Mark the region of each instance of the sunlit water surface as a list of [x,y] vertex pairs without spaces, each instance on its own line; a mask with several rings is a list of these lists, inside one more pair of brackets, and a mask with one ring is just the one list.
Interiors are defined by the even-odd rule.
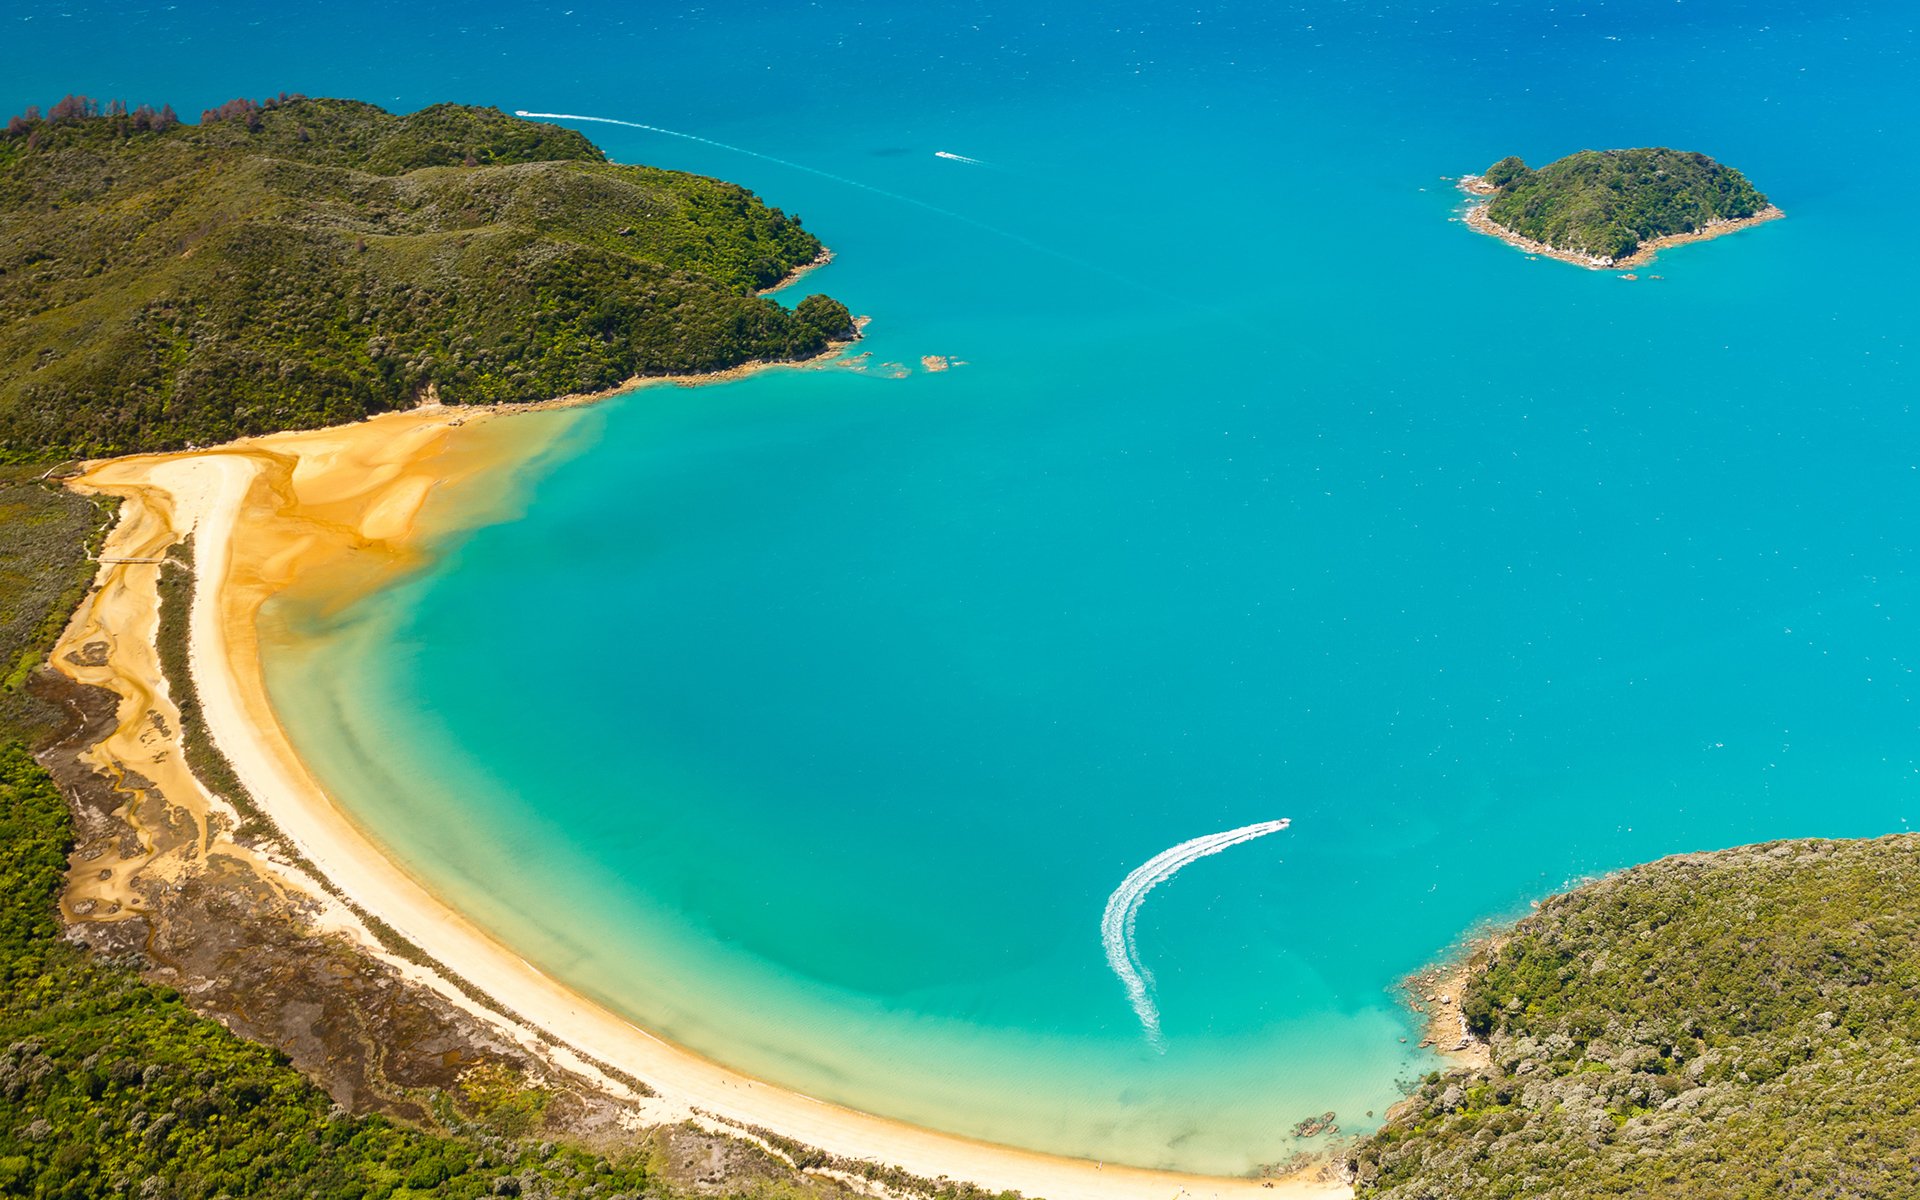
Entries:
[[[272,610],[271,688],[299,745],[350,811],[407,866],[538,965],[673,1040],[770,1081],[939,1129],[1100,1159],[1232,1173],[1289,1156],[1298,1119],[1332,1108],[1346,1131],[1366,1129],[1429,1059],[1392,986],[1479,922],[1509,916],[1569,879],[1674,852],[1787,836],[1905,830],[1916,797],[1916,438],[1911,225],[1914,25],[1903,5],[1604,3],[1588,7],[1440,3],[700,6],[478,4],[214,13],[83,4],[8,21],[4,91],[21,107],[72,90],[198,107],[285,88],[411,107],[446,99],[637,120],[771,155],[863,186],[707,144],[619,126],[581,126],[615,157],[734,178],[805,219],[840,256],[806,281],[871,316],[869,370],[788,371],[703,390],[651,389],[588,411],[496,422],[481,437],[563,421],[562,448],[517,472],[512,519],[466,530],[460,493],[439,497],[434,564],[341,615],[297,595]],[[1581,146],[1699,148],[1745,170],[1790,219],[1663,257],[1634,281],[1525,257],[1463,228],[1449,177],[1515,151],[1537,164]],[[1140,904],[1134,941],[1165,1036],[1156,1048],[1102,945],[1102,910],[1128,872],[1187,839],[1283,817],[1292,827],[1190,862]]]

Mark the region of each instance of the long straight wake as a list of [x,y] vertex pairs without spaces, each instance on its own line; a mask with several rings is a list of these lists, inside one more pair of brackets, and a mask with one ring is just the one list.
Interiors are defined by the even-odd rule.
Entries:
[[755,158],[928,210],[947,217],[977,225],[972,219],[917,199],[800,163],[697,135],[639,122],[596,116],[515,110],[517,117],[612,124],[660,134]]
[[1151,1045],[1164,1054],[1166,1046],[1153,994],[1154,978],[1140,958],[1135,935],[1138,912],[1152,890],[1191,863],[1233,847],[1289,828],[1291,819],[1276,819],[1196,838],[1167,849],[1132,871],[1108,898],[1100,927],[1108,964],[1122,983]]
[[[797,162],[701,136],[646,123],[600,116],[516,110],[514,115],[520,118],[601,123],[632,128],[676,138],[755,158],[906,204],[967,225],[1110,280],[1159,295],[1168,296],[1163,290],[1130,278],[1098,264],[1081,259],[964,214],[909,196]],[[980,161],[945,152],[936,152],[937,156],[978,165]],[[1192,303],[1178,297],[1169,297],[1187,305]]]

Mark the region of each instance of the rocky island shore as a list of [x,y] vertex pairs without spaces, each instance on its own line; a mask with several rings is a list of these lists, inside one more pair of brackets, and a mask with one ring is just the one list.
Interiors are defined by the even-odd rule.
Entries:
[[1580,151],[1536,171],[1514,156],[1499,161],[1482,174],[1462,176],[1458,187],[1474,200],[1463,217],[1470,229],[1503,240],[1525,252],[1597,270],[1621,270],[1646,265],[1664,248],[1721,237],[1785,216],[1739,173],[1703,155],[1662,149]]

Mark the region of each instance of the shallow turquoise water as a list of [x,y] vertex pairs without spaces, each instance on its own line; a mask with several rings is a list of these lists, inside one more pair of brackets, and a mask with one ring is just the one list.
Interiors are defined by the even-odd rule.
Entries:
[[[1570,12],[1492,3],[1106,6],[649,10],[475,8],[310,27],[137,18],[149,45],[189,33],[194,63],[141,55],[120,25],[22,23],[21,104],[74,88],[193,106],[283,86],[417,104],[447,97],[656,123],[812,166],[864,188],[715,147],[614,126],[583,127],[617,157],[736,178],[805,217],[840,257],[806,282],[869,314],[873,362],[955,354],[968,364],[947,373],[784,372],[715,388],[650,390],[580,413],[515,419],[570,423],[565,451],[524,470],[519,518],[446,537],[432,569],[334,619],[286,603],[269,677],[298,743],[358,817],[412,867],[541,965],[681,1043],[783,1084],[938,1128],[1103,1159],[1233,1172],[1292,1152],[1287,1126],[1331,1107],[1353,1131],[1426,1067],[1389,989],[1463,932],[1579,876],[1670,853],[1783,836],[1894,832],[1920,810],[1915,694],[1920,433],[1910,342],[1920,311],[1904,272],[1919,248],[1898,199],[1920,182],[1901,141],[1919,105],[1912,19],[1897,7],[1641,3]],[[1460,201],[1443,178],[1518,151],[1536,163],[1587,144],[1701,148],[1746,170],[1790,219],[1663,257],[1635,282],[1527,258],[1450,222]],[[1184,839],[1278,816],[1293,829],[1195,863],[1151,895],[1137,930],[1166,1026],[1166,1053],[1151,1048],[1101,947],[1101,907],[1129,870]],[[550,657],[590,598],[620,614],[576,660]],[[29,53],[81,39],[99,83]]]

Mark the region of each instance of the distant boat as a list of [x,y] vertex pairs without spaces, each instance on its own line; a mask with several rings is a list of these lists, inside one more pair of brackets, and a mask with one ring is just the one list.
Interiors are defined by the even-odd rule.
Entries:
[[981,160],[943,150],[934,152],[936,157],[973,165],[984,165]]

